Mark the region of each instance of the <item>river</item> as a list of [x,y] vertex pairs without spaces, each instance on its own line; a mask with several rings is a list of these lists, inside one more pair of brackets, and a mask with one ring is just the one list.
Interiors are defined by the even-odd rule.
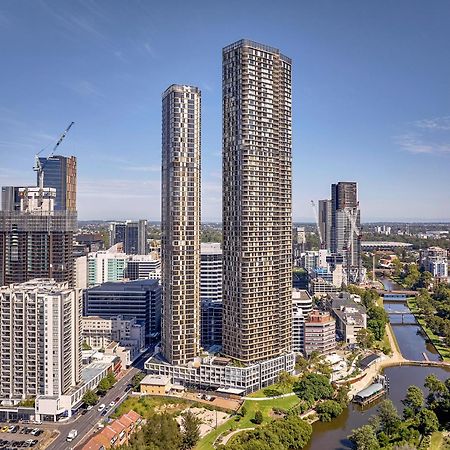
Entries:
[[[312,438],[305,450],[345,450],[351,447],[347,437],[351,434],[352,430],[366,424],[371,416],[375,414],[377,402],[364,410],[352,403],[337,419],[327,423],[317,422],[313,423],[313,433]],[[401,315],[390,315],[392,326],[402,354],[408,359],[415,360],[424,360],[424,352],[430,360],[439,360],[439,356],[432,345],[427,344],[413,315],[409,313],[409,307],[404,303],[395,302],[384,304],[386,311],[406,312],[403,325],[401,321]],[[439,378],[443,380],[450,377],[450,370],[441,368],[410,366],[387,368],[384,372],[389,379],[390,387],[388,397],[393,401],[400,413],[403,407],[401,400],[405,397],[407,389],[410,385],[416,385],[422,388],[427,375],[433,373]],[[398,287],[388,279],[389,284],[382,280],[387,290],[393,290]]]

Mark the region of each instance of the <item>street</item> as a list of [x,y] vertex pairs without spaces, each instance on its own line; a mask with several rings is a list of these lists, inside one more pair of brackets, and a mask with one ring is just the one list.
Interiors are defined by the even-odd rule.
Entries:
[[[85,441],[98,429],[97,424],[106,419],[111,412],[128,396],[129,391],[125,392],[126,385],[130,383],[135,374],[142,370],[146,359],[151,355],[153,348],[142,355],[119,381],[108,391],[104,397],[100,398],[98,403],[89,411],[84,415],[78,414],[75,419],[65,423],[55,423],[53,428],[58,430],[60,434],[54,442],[46,448],[50,450],[57,450],[80,449]],[[67,434],[73,429],[78,431],[77,437],[70,443],[66,441]],[[97,409],[100,403],[105,404],[108,414],[103,417]],[[109,408],[109,403],[115,400],[118,396],[120,399],[114,407]],[[47,423],[45,428],[51,428],[51,424]]]

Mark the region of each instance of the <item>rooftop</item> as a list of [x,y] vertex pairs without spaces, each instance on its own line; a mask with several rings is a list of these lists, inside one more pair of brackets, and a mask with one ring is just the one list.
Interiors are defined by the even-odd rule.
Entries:
[[142,379],[141,384],[145,385],[160,386],[166,386],[170,381],[170,377],[162,375],[158,376],[159,375],[147,375]]
[[155,279],[140,279],[132,281],[124,282],[106,282],[97,286],[88,289],[88,291],[107,291],[111,292],[136,291],[148,290],[150,289],[159,287],[159,282]]
[[369,398],[373,395],[379,392],[384,388],[382,384],[380,383],[375,383],[360,391],[356,394],[356,397],[365,398]]

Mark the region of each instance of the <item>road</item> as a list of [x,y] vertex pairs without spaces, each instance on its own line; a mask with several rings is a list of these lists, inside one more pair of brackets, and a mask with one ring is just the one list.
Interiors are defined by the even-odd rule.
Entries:
[[[145,360],[151,355],[153,348],[142,355],[127,372],[107,393],[104,397],[99,400],[98,404],[84,415],[77,415],[75,419],[65,423],[55,423],[53,428],[58,430],[60,433],[56,440],[46,449],[51,450],[57,450],[81,449],[81,443],[84,443],[97,429],[98,422],[105,420],[108,416],[128,395],[129,391],[125,391],[126,385],[130,383],[134,375],[143,369]],[[66,442],[66,438],[68,434],[73,429],[78,431],[77,438],[70,443]],[[104,416],[97,410],[99,403],[107,405],[108,414]],[[109,403],[118,397],[120,397],[120,401],[113,407],[109,409]],[[51,428],[50,425],[45,428]]]

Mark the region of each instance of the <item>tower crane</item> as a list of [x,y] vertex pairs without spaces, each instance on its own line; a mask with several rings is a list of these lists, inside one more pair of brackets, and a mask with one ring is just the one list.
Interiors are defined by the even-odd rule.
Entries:
[[315,203],[312,199],[311,201],[311,205],[313,209],[315,220],[320,242],[320,247],[321,249],[325,246],[324,245],[322,234],[320,228],[318,211]]
[[62,134],[56,143],[49,155],[46,159],[42,165],[41,160],[40,162],[39,156],[45,148],[38,152],[35,156],[35,167],[32,169],[37,172],[38,176],[38,186],[40,190],[40,195],[42,196],[44,177],[44,169],[47,161],[53,156],[55,152],[66,136],[71,127],[73,126],[74,122],[72,121]]

